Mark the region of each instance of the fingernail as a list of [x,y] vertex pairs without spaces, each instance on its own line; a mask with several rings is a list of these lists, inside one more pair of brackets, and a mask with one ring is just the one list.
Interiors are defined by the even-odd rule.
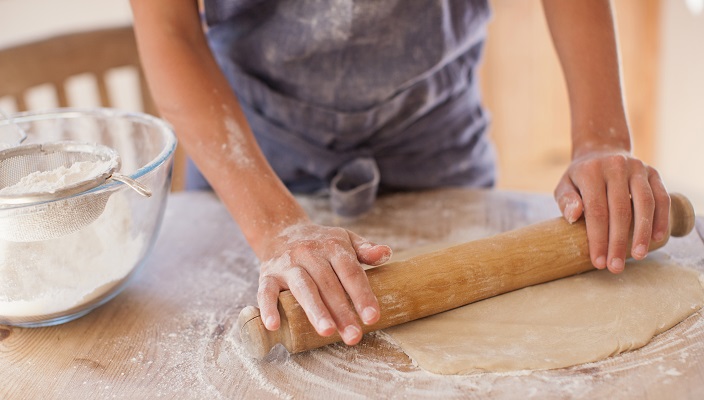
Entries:
[[370,324],[378,314],[378,313],[372,306],[365,308],[362,313],[362,319],[365,323],[366,324]]
[[574,201],[568,203],[565,207],[564,214],[566,215],[568,223],[572,224],[576,221],[575,212],[578,206],[578,203]]
[[611,263],[611,269],[615,272],[619,272],[623,270],[624,268],[624,262],[622,259],[618,258],[612,258]]
[[595,267],[598,269],[604,269],[606,266],[606,261],[604,256],[599,256],[595,261]]
[[353,325],[348,325],[344,330],[342,334],[346,341],[352,341],[357,338],[360,333],[360,329]]
[[[386,263],[391,258],[392,254],[392,253],[389,248],[389,250],[386,254],[379,258],[379,259],[376,263],[376,265],[380,265]],[[388,246],[382,246],[384,247],[388,248]],[[377,246],[380,247],[382,247],[381,246]]]
[[324,332],[334,327],[334,326],[333,322],[327,319],[324,319],[320,321],[319,320],[318,327],[321,332]]
[[365,242],[359,246],[359,250],[366,250],[370,249],[374,247],[375,246],[368,242]]
[[272,316],[268,316],[265,321],[265,325],[267,329],[272,330],[275,322],[275,318]]
[[644,258],[647,254],[647,248],[644,244],[640,244],[635,248],[633,252],[633,256],[639,259],[640,259]]
[[665,236],[664,233],[660,232],[656,232],[653,236],[653,239],[656,241],[661,241],[663,240]]

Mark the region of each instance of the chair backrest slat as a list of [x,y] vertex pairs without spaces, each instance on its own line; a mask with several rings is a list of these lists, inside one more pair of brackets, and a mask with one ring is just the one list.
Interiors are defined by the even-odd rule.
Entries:
[[[29,90],[40,85],[50,84],[54,86],[58,107],[71,106],[65,83],[74,76],[88,74],[96,77],[97,97],[101,106],[112,107],[111,86],[106,80],[106,73],[114,68],[133,67],[138,72],[139,82],[133,90],[138,93],[142,103],[142,111],[154,115],[158,114],[151,97],[141,68],[135,36],[131,26],[123,26],[61,35],[0,50],[0,99],[8,97],[14,101],[17,111],[27,111],[28,106],[26,97]],[[185,153],[179,148],[176,154],[172,190],[179,190],[184,187],[185,165]]]

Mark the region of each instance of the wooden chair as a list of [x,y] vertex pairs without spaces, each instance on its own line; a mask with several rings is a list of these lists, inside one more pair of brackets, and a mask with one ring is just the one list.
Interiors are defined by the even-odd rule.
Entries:
[[[98,102],[95,106],[113,107],[110,88],[107,77],[110,72],[118,68],[134,68],[138,76],[138,85],[128,90],[135,90],[141,100],[141,111],[157,116],[157,111],[149,93],[141,67],[134,35],[132,28],[127,26],[67,34],[0,50],[0,99],[11,98],[17,111],[28,111],[27,95],[30,90],[40,86],[51,85],[55,91],[57,107],[71,107],[65,86],[71,77],[88,74],[95,78]],[[179,148],[174,161],[173,190],[181,190],[184,184],[185,156]]]

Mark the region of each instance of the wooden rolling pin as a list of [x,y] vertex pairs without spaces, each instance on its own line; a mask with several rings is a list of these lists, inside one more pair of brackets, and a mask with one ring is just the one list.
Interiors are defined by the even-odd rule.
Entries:
[[[484,239],[473,241],[401,261],[388,263],[367,271],[370,284],[380,303],[381,317],[377,323],[367,326],[358,321],[365,333],[393,326],[448,310],[514,290],[593,270],[590,260],[584,218],[571,225],[561,217]],[[246,349],[255,358],[264,358],[277,343],[281,343],[292,354],[320,347],[341,340],[338,334],[327,337],[319,336],[308,320],[302,308],[289,291],[282,291],[279,297],[278,309],[281,316],[281,327],[276,331],[268,331],[263,324],[258,308],[249,306],[242,310],[238,319],[241,338]],[[687,198],[679,194],[672,194],[669,235],[661,241],[651,243],[650,250],[662,247],[671,236],[685,236],[693,229],[695,218],[693,207]]]

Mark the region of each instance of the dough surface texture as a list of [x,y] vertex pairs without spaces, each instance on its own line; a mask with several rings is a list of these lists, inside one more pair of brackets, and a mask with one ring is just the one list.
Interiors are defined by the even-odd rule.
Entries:
[[424,370],[440,374],[467,374],[479,372],[501,372],[523,370],[539,370],[561,368],[601,360],[613,355],[642,347],[656,335],[669,329],[701,308],[704,303],[704,291],[697,271],[676,265],[663,254],[653,253],[644,261],[628,261],[625,272],[616,276],[606,271],[595,271],[511,292],[426,318],[386,329],[386,333]]

